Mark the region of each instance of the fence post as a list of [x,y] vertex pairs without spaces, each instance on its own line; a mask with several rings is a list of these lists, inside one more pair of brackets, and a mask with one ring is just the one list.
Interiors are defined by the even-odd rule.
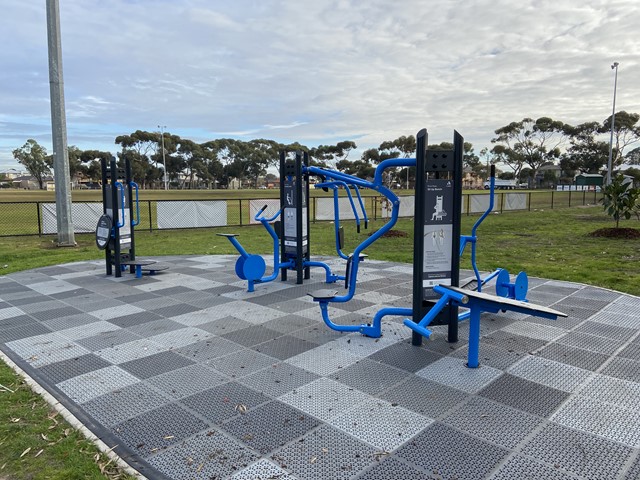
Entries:
[[238,200],[239,204],[239,223],[241,227],[243,225],[242,214],[242,200],[240,199]]
[[552,190],[551,193],[551,209],[555,208],[554,207],[554,190]]
[[41,236],[42,234],[41,215],[40,202],[36,202],[37,213],[38,231],[38,235]]
[[572,194],[571,189],[569,192],[568,207],[571,207],[571,192]]
[[532,192],[528,192],[528,210],[530,213],[531,209],[531,206]]
[[148,208],[149,224],[149,231],[152,232],[153,230],[153,221],[152,217],[151,200],[147,200],[148,204]]
[[501,215],[503,213],[504,201],[504,197],[505,193],[503,191],[500,195],[500,211]]
[[582,206],[585,206],[586,202],[586,190],[583,190],[583,193]]
[[314,225],[316,223],[317,213],[317,208],[318,197],[314,197],[313,200],[314,209],[313,216],[313,221]]

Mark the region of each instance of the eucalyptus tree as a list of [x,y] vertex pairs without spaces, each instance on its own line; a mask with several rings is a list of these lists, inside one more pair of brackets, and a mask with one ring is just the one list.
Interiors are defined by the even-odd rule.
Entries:
[[529,166],[534,179],[538,169],[545,164],[554,163],[559,159],[562,147],[566,140],[566,133],[569,126],[560,121],[554,120],[548,117],[541,117],[535,120],[526,117],[519,122],[513,122],[494,131],[497,136],[490,141],[496,145],[491,151],[503,162],[512,168],[517,178],[524,165]]
[[560,162],[560,166],[566,178],[572,178],[576,172],[594,174],[598,173],[603,169],[607,162],[608,152],[608,143],[599,139],[602,127],[598,122],[587,122],[576,126],[566,128],[566,132],[568,136],[569,144],[565,152],[561,155]]
[[[624,152],[627,147],[640,141],[640,125],[637,124],[640,119],[640,114],[634,113],[629,113],[625,111],[620,111],[615,114],[614,130],[613,135],[613,152],[612,163],[613,167],[619,166],[624,163]],[[611,131],[612,117],[614,116],[610,116],[605,119],[600,130],[601,133],[608,133]]]
[[47,152],[45,148],[38,144],[36,140],[32,139],[28,139],[26,143],[21,147],[12,151],[14,159],[24,166],[31,175],[38,183],[40,189],[44,189],[44,181],[47,175],[51,175],[51,170],[46,160]]

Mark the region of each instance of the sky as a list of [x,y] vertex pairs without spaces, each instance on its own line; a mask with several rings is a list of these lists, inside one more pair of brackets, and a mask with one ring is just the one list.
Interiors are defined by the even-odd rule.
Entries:
[[[168,132],[199,142],[228,137],[244,140],[266,138],[285,143],[299,142],[310,147],[352,140],[359,147],[348,159],[357,159],[362,151],[403,135],[413,135],[427,127],[430,144],[452,140],[454,128],[478,151],[491,145],[495,130],[514,121],[545,116],[573,124],[604,120],[612,113],[615,72],[610,65],[619,61],[615,111],[640,112],[640,2],[633,0],[205,0],[60,0],[63,66],[68,144],[81,148],[117,152],[115,137],[139,130]],[[52,152],[45,1],[1,0],[0,48],[0,171],[18,167],[11,152],[32,138]]]

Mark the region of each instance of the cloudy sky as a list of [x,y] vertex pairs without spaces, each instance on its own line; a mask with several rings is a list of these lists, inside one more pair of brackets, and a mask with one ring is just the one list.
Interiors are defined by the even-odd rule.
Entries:
[[[526,117],[547,116],[570,123],[604,120],[611,114],[614,82],[613,61],[619,62],[616,110],[640,112],[640,1],[629,0],[239,0],[60,0],[63,61],[69,146],[116,152],[115,137],[138,129],[152,131],[166,125],[166,131],[198,141],[224,137],[244,139],[267,138],[288,143],[296,141],[311,146],[353,139],[362,150],[427,127],[431,143],[451,140],[455,128],[479,150],[489,144],[497,128]],[[51,135],[45,1],[1,0],[0,35],[0,171],[15,166],[11,152],[33,137],[51,152]]]

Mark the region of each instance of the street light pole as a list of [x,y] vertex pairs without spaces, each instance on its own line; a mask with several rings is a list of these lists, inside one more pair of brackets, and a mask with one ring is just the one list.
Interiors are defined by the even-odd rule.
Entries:
[[613,101],[613,107],[611,125],[610,140],[608,161],[607,178],[607,185],[611,184],[612,180],[612,161],[613,141],[615,121],[615,105],[616,101],[617,81],[617,77],[619,62],[615,62],[611,65],[611,69],[615,70],[614,90]]
[[164,129],[166,128],[166,124],[165,126],[157,125],[159,126],[157,127],[161,129],[161,139],[162,157],[164,172],[163,178],[164,180],[164,189],[168,191],[167,176],[166,164],[165,157],[164,136]]

